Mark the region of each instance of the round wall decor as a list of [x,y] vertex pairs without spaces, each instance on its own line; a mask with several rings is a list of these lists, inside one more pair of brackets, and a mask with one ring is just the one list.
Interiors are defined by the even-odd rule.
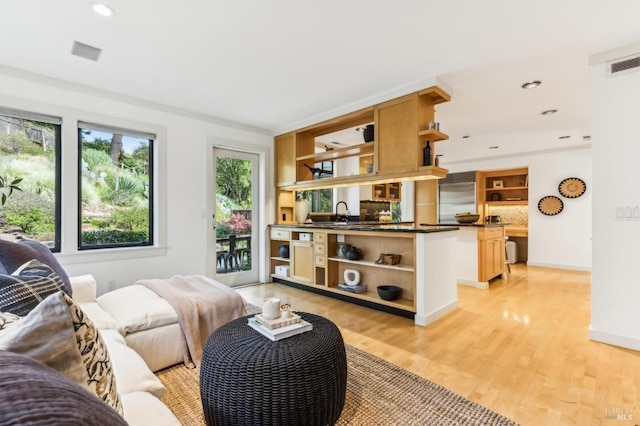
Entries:
[[567,198],[577,198],[584,194],[586,189],[586,185],[583,180],[578,178],[572,177],[573,178],[568,178],[561,181],[558,187],[559,193],[563,196]]
[[558,197],[554,196],[545,196],[539,200],[538,205],[538,210],[543,214],[549,216],[553,216],[559,214],[563,209],[563,204],[562,200]]

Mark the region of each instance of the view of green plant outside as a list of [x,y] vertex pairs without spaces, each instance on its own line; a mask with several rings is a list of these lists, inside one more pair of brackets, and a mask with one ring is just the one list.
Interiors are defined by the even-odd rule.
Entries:
[[151,211],[151,165],[150,160],[152,141],[143,138],[85,128],[78,131],[81,142],[81,215],[80,248],[91,248],[136,245],[148,245],[152,243],[150,215]]
[[[252,225],[251,220],[252,198],[251,192],[252,174],[252,161],[226,157],[216,156],[216,233],[218,258],[217,267],[218,273],[231,272],[235,270],[251,270],[251,258],[250,254]],[[230,243],[230,234],[241,239],[232,247]]]
[[[51,248],[56,248],[58,239],[56,228],[56,154],[57,145],[56,141],[60,126],[0,115],[0,175],[2,182],[3,203],[0,207],[0,230],[3,235],[13,237],[17,235],[41,241]],[[10,184],[17,180],[19,189],[10,190]]]

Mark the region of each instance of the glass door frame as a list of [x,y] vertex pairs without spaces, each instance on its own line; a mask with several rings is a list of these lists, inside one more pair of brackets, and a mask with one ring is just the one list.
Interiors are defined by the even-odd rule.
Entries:
[[[265,253],[268,253],[265,229],[269,219],[267,214],[269,210],[267,206],[267,185],[269,173],[270,148],[269,147],[209,137],[207,141],[207,172],[206,228],[207,236],[206,240],[207,246],[206,267],[207,275],[230,286],[239,286],[257,282],[268,282],[267,266]],[[213,150],[226,151],[233,155],[252,154],[257,156],[257,172],[253,178],[257,198],[252,200],[252,270],[256,274],[248,279],[249,273],[242,272],[217,275],[216,263],[215,210],[216,205],[215,192],[215,157],[217,153]]]

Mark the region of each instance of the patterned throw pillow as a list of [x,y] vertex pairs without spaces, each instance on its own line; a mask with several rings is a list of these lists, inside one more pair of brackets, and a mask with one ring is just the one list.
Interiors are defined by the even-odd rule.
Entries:
[[0,349],[29,356],[55,369],[94,394],[121,414],[123,414],[122,404],[117,390],[115,377],[109,355],[105,343],[95,326],[74,301],[61,290],[41,302],[25,317],[12,323],[9,327],[0,330]]
[[63,290],[63,286],[62,282],[55,272],[50,267],[36,260],[32,260],[21,267],[11,275],[0,274],[0,311],[13,313],[20,316],[25,316],[34,308],[47,297],[59,291]]
[[64,285],[64,291],[70,296],[72,296],[72,289],[69,277],[49,248],[38,241],[23,239],[16,242],[0,239],[0,273],[5,274],[9,274],[24,264],[33,259],[37,259],[44,264],[50,266],[60,278]]

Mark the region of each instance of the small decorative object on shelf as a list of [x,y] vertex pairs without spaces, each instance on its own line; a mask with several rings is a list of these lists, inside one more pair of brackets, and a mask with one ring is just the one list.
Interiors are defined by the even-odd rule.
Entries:
[[285,258],[289,258],[289,245],[281,245],[279,248],[279,253],[280,257]]
[[393,254],[381,253],[379,257],[375,262],[377,264],[391,265],[395,265],[399,263],[401,258],[401,255],[397,254]]
[[494,192],[490,194],[490,200],[493,201],[499,201],[501,200],[501,196],[500,193],[496,192]]
[[493,183],[493,188],[503,188],[504,186],[504,182],[501,180],[494,180]]
[[369,124],[364,128],[363,133],[364,142],[370,142],[374,141],[374,126],[373,124]]
[[400,287],[393,285],[382,285],[377,287],[377,291],[379,296],[384,300],[392,301],[398,299],[402,291]]
[[352,286],[345,283],[339,283],[337,287],[340,290],[346,291],[352,293],[362,293],[367,291],[367,287],[366,285],[362,285]]
[[430,142],[428,139],[423,150],[423,166],[431,166],[431,151]]

